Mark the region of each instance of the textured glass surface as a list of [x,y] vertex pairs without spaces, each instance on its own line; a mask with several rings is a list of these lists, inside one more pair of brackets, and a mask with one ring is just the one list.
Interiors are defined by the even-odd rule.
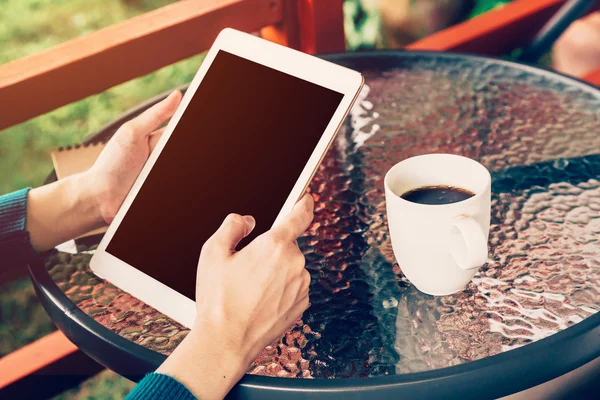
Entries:
[[[365,74],[366,87],[310,186],[317,200],[315,222],[300,242],[312,276],[311,305],[302,318],[283,338],[266,348],[249,372],[269,376],[341,378],[398,374],[442,368],[504,352],[559,332],[600,310],[600,154],[600,93],[561,77],[484,60],[432,55],[388,54],[349,58],[343,62]],[[432,152],[461,154],[479,160],[493,172],[493,194],[489,260],[464,291],[452,296],[434,297],[420,293],[403,276],[391,250],[385,212],[383,177],[391,166],[407,157]],[[97,321],[136,343],[168,355],[187,333],[185,329],[138,300],[92,275],[87,265],[91,255],[58,253],[48,261],[49,272],[72,301]]]

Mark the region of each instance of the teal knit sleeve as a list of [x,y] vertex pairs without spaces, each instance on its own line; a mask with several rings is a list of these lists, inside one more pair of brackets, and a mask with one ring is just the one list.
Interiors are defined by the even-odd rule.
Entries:
[[184,385],[168,375],[157,373],[152,373],[145,376],[135,387],[126,398],[126,400],[196,400],[196,398]]
[[29,188],[5,195],[0,196],[0,273],[5,272],[12,268],[23,266],[32,260],[36,255],[29,241],[29,235],[26,229],[27,203],[27,198],[30,188]]

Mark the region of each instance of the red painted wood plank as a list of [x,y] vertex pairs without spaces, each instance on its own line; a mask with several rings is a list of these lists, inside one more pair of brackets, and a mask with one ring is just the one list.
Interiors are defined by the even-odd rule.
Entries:
[[582,78],[584,80],[597,86],[600,86],[600,68],[594,71],[593,71]]
[[60,331],[56,331],[1,358],[0,359],[0,388],[3,388],[52,364],[78,351],[78,348],[65,337]]
[[76,348],[62,333],[57,331],[46,336],[5,356],[0,359],[0,399],[10,399],[51,398],[68,389],[75,387],[105,368]]
[[441,31],[409,45],[406,49],[413,50],[427,50],[454,51],[493,55],[497,55],[520,46],[526,44],[544,24],[560,7],[567,0],[517,0],[499,9],[491,11],[473,19]]
[[301,33],[304,33],[305,39],[302,50],[310,54],[321,54],[345,51],[345,38],[344,25],[343,0],[305,0],[299,2],[299,14]]

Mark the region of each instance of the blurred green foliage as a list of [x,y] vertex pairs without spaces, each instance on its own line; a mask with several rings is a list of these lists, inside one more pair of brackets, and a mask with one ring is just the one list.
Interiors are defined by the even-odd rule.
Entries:
[[14,350],[27,344],[53,331],[54,327],[51,322],[49,317],[39,303],[32,286],[28,279],[10,282],[0,286],[0,358]]
[[135,383],[117,375],[110,371],[103,371],[95,377],[86,381],[77,387],[67,391],[56,397],[52,400],[80,400],[85,399],[112,400],[123,400],[129,392],[133,389]]
[[502,6],[506,4],[511,2],[513,0],[477,0],[470,14],[470,18],[477,16],[486,12]]
[[354,0],[344,0],[344,28],[348,50],[353,51],[374,48],[380,41],[380,19],[378,10],[374,1]]

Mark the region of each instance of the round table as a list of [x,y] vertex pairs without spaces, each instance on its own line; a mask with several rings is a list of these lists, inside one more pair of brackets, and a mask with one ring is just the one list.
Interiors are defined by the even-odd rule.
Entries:
[[[600,121],[600,91],[584,83],[551,72],[496,59],[453,54],[393,51],[331,55],[325,58],[363,72],[367,84],[309,188],[317,200],[314,224],[299,241],[312,277],[310,292],[311,306],[288,332],[260,355],[231,395],[247,398],[345,398],[465,398],[502,397],[548,381],[600,358]],[[391,249],[386,219],[383,178],[390,166],[410,156],[436,152],[460,154],[480,161],[491,170],[493,180],[492,219],[489,260],[464,291],[451,296],[435,297],[421,293],[404,277]],[[135,379],[156,368],[187,334],[185,328],[89,271],[90,249],[80,245],[77,255],[56,251],[44,263],[30,265],[31,277],[44,305],[59,328],[86,353],[110,369]],[[135,109],[90,138],[90,142],[108,139],[119,125],[160,99],[155,99]]]

